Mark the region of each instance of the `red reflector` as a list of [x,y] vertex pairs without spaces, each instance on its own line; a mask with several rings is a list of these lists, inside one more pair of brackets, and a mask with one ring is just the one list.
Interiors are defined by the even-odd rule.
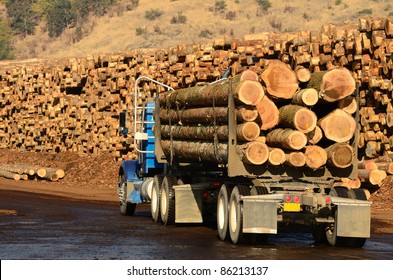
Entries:
[[217,187],[221,186],[221,183],[219,182],[212,182],[211,185],[215,187]]
[[330,197],[326,197],[325,200],[325,201],[327,204],[331,203],[331,201]]
[[292,201],[292,197],[290,195],[286,195],[285,198],[285,202],[291,202]]
[[204,198],[206,198],[210,195],[209,194],[208,192],[204,192],[203,195]]
[[300,202],[300,196],[294,196],[293,201],[293,202],[298,203]]

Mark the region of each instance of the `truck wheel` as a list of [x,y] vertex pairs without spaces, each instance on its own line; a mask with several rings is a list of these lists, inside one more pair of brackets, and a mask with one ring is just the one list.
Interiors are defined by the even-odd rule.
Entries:
[[173,186],[177,184],[177,180],[176,177],[172,176],[165,176],[162,183],[161,192],[160,206],[161,216],[161,220],[164,225],[170,225],[175,223],[175,193],[173,187]]
[[362,189],[350,189],[348,192],[349,198],[361,200],[367,200],[367,197],[365,191]]
[[312,226],[311,230],[313,238],[316,244],[325,244],[327,243],[326,232],[326,225],[324,224],[317,224]]
[[229,230],[230,236],[232,243],[236,244],[243,243],[247,240],[247,235],[243,234],[243,203],[240,199],[240,195],[245,196],[250,196],[250,190],[248,186],[243,186],[239,185],[234,188],[231,194],[229,202],[229,216],[228,214],[229,222]]
[[[326,230],[326,238],[328,242],[329,245],[334,246],[343,246],[345,243],[345,238],[337,236],[337,211],[335,211],[335,219],[334,223],[328,225],[328,226]],[[349,198],[348,189],[344,187],[336,187],[332,188],[329,194],[331,196],[336,197]]]
[[161,187],[163,180],[164,176],[160,175],[155,175],[153,181],[152,191],[151,204],[151,210],[152,218],[154,222],[158,222],[161,220],[160,213],[160,205],[161,191]]
[[262,195],[267,194],[269,193],[267,188],[262,186],[253,186],[250,192],[252,196],[253,195]]
[[119,192],[120,208],[120,212],[121,214],[126,216],[130,216],[134,215],[136,204],[127,202],[126,200],[129,194],[127,192],[127,185],[124,174],[120,174],[119,177]]
[[229,197],[232,191],[232,189],[228,187],[225,184],[221,186],[218,196],[217,201],[217,225],[218,235],[221,240],[226,240],[228,236],[228,211]]

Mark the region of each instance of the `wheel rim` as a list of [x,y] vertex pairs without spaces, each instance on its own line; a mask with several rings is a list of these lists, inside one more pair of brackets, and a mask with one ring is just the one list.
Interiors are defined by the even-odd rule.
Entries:
[[221,196],[219,199],[218,206],[218,225],[220,229],[223,229],[225,224],[225,209],[224,205],[225,205],[224,201],[224,197]]
[[232,232],[236,232],[237,228],[237,221],[238,219],[237,214],[237,210],[236,203],[234,200],[231,202],[230,209],[230,224],[231,230]]
[[126,186],[125,182],[123,178],[121,178],[120,187],[121,192],[120,193],[120,201],[121,205],[124,205],[126,202]]
[[167,211],[167,192],[165,188],[162,189],[161,198],[161,211],[164,217],[166,215]]

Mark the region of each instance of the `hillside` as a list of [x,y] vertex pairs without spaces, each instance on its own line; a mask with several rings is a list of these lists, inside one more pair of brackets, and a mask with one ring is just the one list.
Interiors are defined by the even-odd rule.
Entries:
[[[85,24],[83,30],[85,35],[80,41],[75,42],[75,32],[74,28],[67,29],[58,39],[52,39],[47,35],[44,22],[37,28],[35,34],[15,39],[14,44],[16,58],[49,57],[68,57],[73,56],[80,57],[96,53],[110,53],[138,48],[157,48],[175,46],[179,44],[200,43],[211,42],[213,38],[226,34],[232,34],[236,37],[240,37],[244,34],[267,32],[295,32],[301,30],[318,30],[323,23],[334,23],[338,24],[347,21],[356,21],[359,16],[387,17],[393,15],[393,4],[387,0],[367,0],[363,1],[347,0],[329,0],[324,2],[308,0],[279,0],[271,1],[272,7],[264,12],[255,0],[238,0],[212,1],[196,0],[192,1],[182,0],[170,0],[156,1],[140,0],[138,7],[131,7],[131,0],[121,0],[102,17],[91,17]],[[146,13],[153,9],[161,11],[162,15],[153,20],[146,19]],[[174,17],[178,19],[180,14],[184,23],[170,23]],[[221,10],[216,7],[216,2],[223,2],[225,7]]]

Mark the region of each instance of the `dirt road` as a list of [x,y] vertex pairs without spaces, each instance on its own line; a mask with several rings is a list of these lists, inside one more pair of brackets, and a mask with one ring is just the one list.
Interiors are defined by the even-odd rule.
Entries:
[[[219,240],[216,236],[215,221],[211,220],[202,225],[174,226],[167,227],[153,223],[150,217],[150,208],[146,205],[139,205],[135,217],[124,217],[119,214],[115,190],[101,191],[96,195],[91,190],[72,192],[78,187],[71,187],[55,190],[56,186],[35,182],[31,183],[0,180],[0,259],[139,259],[143,260],[216,259],[304,259],[393,259],[393,216],[391,211],[374,211],[372,222],[372,236],[362,249],[332,248],[326,245],[315,246],[311,235],[306,228],[301,227],[281,228],[279,234],[270,238],[268,245],[245,245],[237,246]],[[54,190],[62,196],[53,196]]]

